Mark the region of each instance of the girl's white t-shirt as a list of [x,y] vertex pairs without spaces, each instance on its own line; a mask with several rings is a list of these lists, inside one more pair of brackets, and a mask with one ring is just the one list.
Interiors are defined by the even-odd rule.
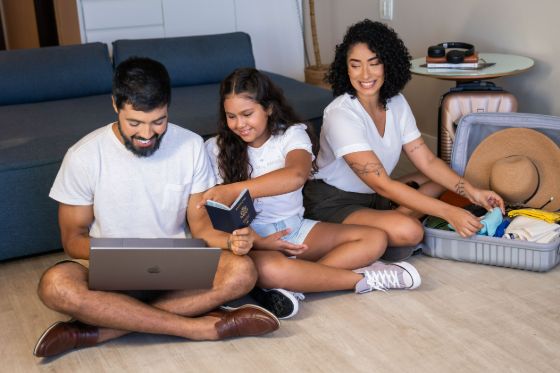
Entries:
[[[282,134],[272,136],[259,148],[248,147],[248,155],[252,170],[251,178],[255,178],[268,173],[285,167],[285,161],[287,156],[290,151],[298,149],[302,149],[312,154],[312,145],[304,124],[298,124],[290,127]],[[274,223],[292,216],[303,216],[304,210],[303,204],[302,187],[296,190],[285,194],[274,196],[255,198],[254,203],[257,215],[252,224],[265,224]],[[206,140],[206,146],[215,175],[219,184],[224,182],[220,175],[217,160],[219,152],[215,137]]]
[[314,177],[345,191],[363,193],[376,193],[361,180],[348,165],[342,156],[361,151],[373,151],[380,160],[389,176],[398,162],[403,145],[421,137],[409,105],[403,95],[399,94],[391,98],[387,104],[385,134],[381,137],[372,119],[357,99],[348,94],[343,94],[331,102],[324,111],[323,122],[320,138],[320,150],[317,159],[319,171]]

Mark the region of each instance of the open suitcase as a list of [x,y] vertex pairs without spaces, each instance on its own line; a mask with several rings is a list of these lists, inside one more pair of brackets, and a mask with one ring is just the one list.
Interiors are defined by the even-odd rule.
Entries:
[[451,160],[452,149],[456,131],[457,124],[463,116],[471,113],[494,112],[513,112],[517,111],[517,100],[512,94],[495,85],[493,82],[481,81],[480,82],[462,83],[450,89],[450,91],[442,96],[439,109],[438,124],[438,157],[442,159],[449,164]]
[[[423,253],[430,256],[468,262],[529,270],[541,272],[548,271],[560,262],[560,239],[546,244],[484,236],[474,236],[466,239],[453,232],[425,227],[424,241],[421,245]],[[463,175],[470,156],[481,141],[494,132],[513,127],[522,127],[534,129],[550,137],[556,144],[560,144],[560,117],[549,116],[534,114],[510,113],[478,113],[466,115],[461,119],[457,128],[451,159],[451,166],[459,175]]]

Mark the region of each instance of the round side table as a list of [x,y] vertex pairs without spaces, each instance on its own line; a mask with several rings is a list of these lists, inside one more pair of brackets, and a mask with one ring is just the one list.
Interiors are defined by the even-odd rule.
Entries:
[[[438,133],[437,156],[450,164],[456,125],[462,116],[474,111],[480,112],[491,111],[517,111],[517,101],[514,96],[487,80],[521,73],[531,68],[535,64],[532,59],[527,57],[507,54],[489,53],[479,53],[479,61],[491,65],[477,70],[465,69],[427,69],[425,57],[417,58],[411,61],[411,74],[446,80],[452,80],[456,82],[456,87],[453,87],[441,97],[438,110]],[[449,110],[451,106],[455,110]]]
[[428,69],[425,65],[425,57],[417,58],[411,61],[411,73],[414,74],[446,80],[452,80],[458,83],[463,82],[483,80],[518,74],[528,70],[534,65],[534,61],[530,58],[522,56],[506,54],[492,53],[479,53],[479,59],[487,63],[495,64],[479,70],[442,69],[442,71],[436,71],[436,69]]

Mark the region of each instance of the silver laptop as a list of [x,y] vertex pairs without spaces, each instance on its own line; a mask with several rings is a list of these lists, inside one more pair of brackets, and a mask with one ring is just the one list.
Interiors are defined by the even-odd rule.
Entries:
[[91,247],[89,265],[89,288],[93,290],[174,290],[205,289],[211,288],[222,249],[206,247],[205,241],[197,239],[159,239],[115,238],[91,238]]

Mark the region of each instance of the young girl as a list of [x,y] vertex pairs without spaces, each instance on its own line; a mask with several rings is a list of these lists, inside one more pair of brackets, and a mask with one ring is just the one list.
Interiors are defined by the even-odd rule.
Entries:
[[414,289],[420,285],[420,276],[413,266],[404,262],[387,265],[376,261],[383,253],[387,244],[386,234],[378,229],[366,226],[325,223],[304,219],[302,188],[311,173],[313,156],[312,145],[304,124],[300,122],[280,91],[267,76],[252,68],[244,68],[233,71],[222,83],[220,90],[220,109],[218,135],[207,141],[207,147],[216,175],[222,183],[206,192],[202,201],[210,199],[230,205],[243,189],[248,188],[253,198],[257,215],[251,226],[258,235],[254,242],[255,249],[249,253],[256,265],[259,275],[258,286],[264,289],[252,292],[260,302],[281,318],[289,318],[297,312],[298,304],[292,292],[314,292],[353,289],[358,293],[374,290],[399,289]]

